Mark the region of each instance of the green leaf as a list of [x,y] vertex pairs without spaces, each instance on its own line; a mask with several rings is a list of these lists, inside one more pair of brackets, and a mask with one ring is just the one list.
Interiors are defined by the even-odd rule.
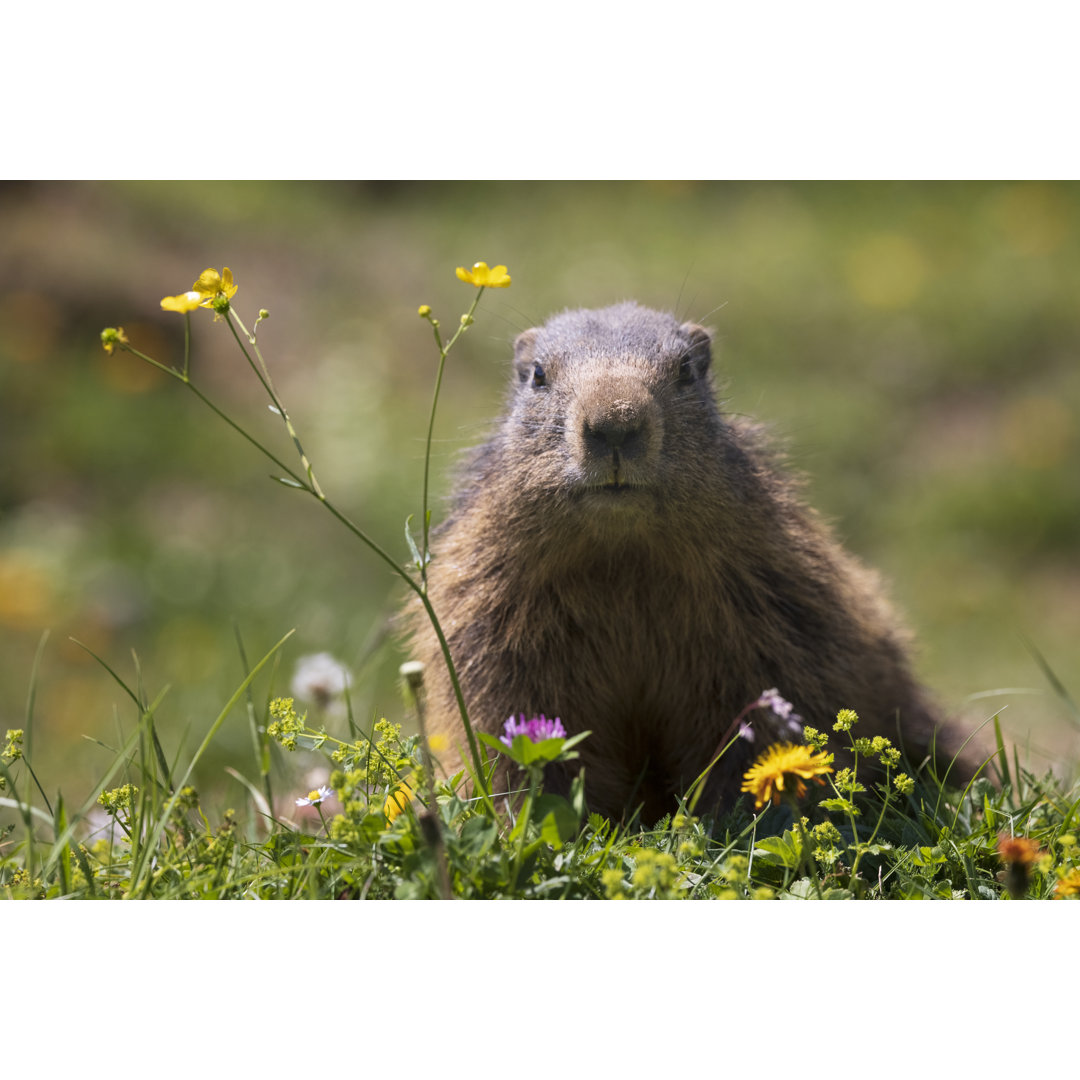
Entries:
[[800,861],[800,851],[793,833],[789,831],[782,837],[768,837],[758,840],[755,845],[755,857],[760,858],[768,865],[781,865],[789,869],[797,869]]
[[580,819],[578,815],[563,797],[552,795],[541,795],[535,799],[533,810],[533,820],[539,823],[541,838],[557,850],[577,835]]
[[[61,892],[62,897],[70,894],[72,888],[71,867],[70,846],[66,843],[61,850],[58,862]],[[67,817],[62,795],[58,792],[56,801],[55,822],[55,830],[57,834],[64,833],[67,828]]]
[[406,540],[413,558],[414,564],[418,570],[422,570],[425,564],[430,562],[431,557],[429,552],[425,561],[411,533],[411,528],[412,514],[406,519],[405,528],[405,534]]
[[854,894],[849,890],[841,888],[833,888],[823,889],[819,895],[814,883],[808,878],[802,878],[791,885],[787,892],[780,895],[780,899],[789,899],[793,898],[808,900],[844,900],[855,899]]
[[458,847],[459,852],[468,858],[477,859],[484,855],[494,844],[498,834],[498,827],[496,822],[484,816],[469,818],[462,827]]

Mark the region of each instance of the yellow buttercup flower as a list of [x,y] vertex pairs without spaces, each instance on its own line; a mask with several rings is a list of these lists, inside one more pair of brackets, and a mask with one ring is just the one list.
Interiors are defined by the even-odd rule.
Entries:
[[829,761],[830,755],[813,752],[809,746],[782,743],[770,745],[745,774],[741,790],[755,796],[755,810],[759,809],[771,798],[774,805],[778,804],[786,783],[792,783],[790,789],[796,798],[804,797],[807,789],[804,780],[813,780],[823,785],[822,775],[833,771]]
[[485,262],[477,262],[471,271],[466,271],[464,267],[457,267],[456,274],[461,281],[472,284],[478,287],[494,287],[499,288],[511,286],[511,278],[505,265],[498,265],[491,269]]
[[163,298],[160,305],[164,310],[188,313],[199,307],[214,307],[216,302],[221,305],[220,298],[224,297],[225,305],[215,310],[228,310],[228,302],[237,292],[238,287],[234,282],[231,270],[226,266],[221,273],[211,268],[203,271],[190,290],[182,294]]
[[404,810],[412,798],[414,793],[410,777],[403,780],[388,796],[384,803],[383,812],[388,824],[394,821]]
[[163,310],[184,313],[192,311],[199,307],[203,301],[203,294],[192,290],[176,296],[168,296],[163,298],[160,303]]
[[219,294],[224,295],[226,299],[232,299],[239,287],[234,283],[231,270],[226,266],[221,273],[211,268],[204,270],[191,288],[202,296],[202,306],[211,306],[212,302]]

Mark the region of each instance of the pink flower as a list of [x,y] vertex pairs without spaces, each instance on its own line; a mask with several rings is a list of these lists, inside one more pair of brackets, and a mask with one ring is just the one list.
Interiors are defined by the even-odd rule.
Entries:
[[517,721],[512,715],[505,723],[504,728],[505,734],[499,740],[508,747],[512,747],[515,735],[525,735],[534,743],[553,738],[565,738],[567,734],[559,718],[552,720],[548,719],[542,714],[527,721],[523,713]]
[[763,691],[759,698],[746,707],[737,719],[740,737],[751,743],[754,743],[755,734],[751,724],[744,719],[751,711],[758,709],[767,709],[772,715],[759,718],[759,726],[773,737],[773,741],[785,739],[789,739],[794,736],[801,737],[803,724],[802,717],[793,711],[793,705],[779,694],[776,688]]

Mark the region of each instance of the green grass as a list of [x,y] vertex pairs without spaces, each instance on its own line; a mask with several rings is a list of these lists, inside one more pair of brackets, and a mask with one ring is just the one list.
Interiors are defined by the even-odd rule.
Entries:
[[[507,753],[522,766],[510,798],[469,798],[462,774],[429,786],[420,739],[383,720],[369,732],[331,734],[297,714],[290,699],[269,701],[256,715],[255,769],[232,768],[243,797],[236,808],[211,816],[187,781],[201,756],[282,643],[254,666],[183,763],[163,756],[154,728],[155,703],[124,683],[138,716],[109,768],[80,807],[44,798],[12,732],[0,768],[6,787],[3,803],[21,816],[0,846],[0,895],[10,898],[275,899],[775,899],[1037,899],[1080,894],[1080,786],[1049,775],[1036,778],[1001,740],[985,776],[956,792],[928,766],[912,769],[914,781],[859,783],[837,771],[814,797],[751,811],[748,801],[721,819],[694,816],[688,799],[679,812],[648,828],[635,819],[616,823],[586,812],[587,776],[565,800],[542,792],[543,763],[573,758],[575,738],[533,744],[520,735]],[[290,751],[322,753],[335,794],[315,801],[316,817],[274,811],[275,793],[257,782],[268,739]],[[1029,840],[1028,855],[1010,863],[999,848],[1004,837]],[[410,784],[402,812],[387,815],[388,797],[405,783]],[[828,750],[842,745],[843,733],[830,733]],[[857,767],[866,754],[844,757]]]

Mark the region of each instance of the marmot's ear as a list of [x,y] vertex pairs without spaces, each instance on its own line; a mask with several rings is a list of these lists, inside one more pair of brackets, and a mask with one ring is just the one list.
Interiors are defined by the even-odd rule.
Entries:
[[711,347],[711,333],[700,325],[690,323],[682,324],[681,331],[691,339],[683,362],[688,364],[697,378],[704,375],[710,366],[712,358]]
[[535,344],[540,331],[536,328],[530,328],[519,334],[514,343],[514,366],[519,378],[523,381],[533,375]]

